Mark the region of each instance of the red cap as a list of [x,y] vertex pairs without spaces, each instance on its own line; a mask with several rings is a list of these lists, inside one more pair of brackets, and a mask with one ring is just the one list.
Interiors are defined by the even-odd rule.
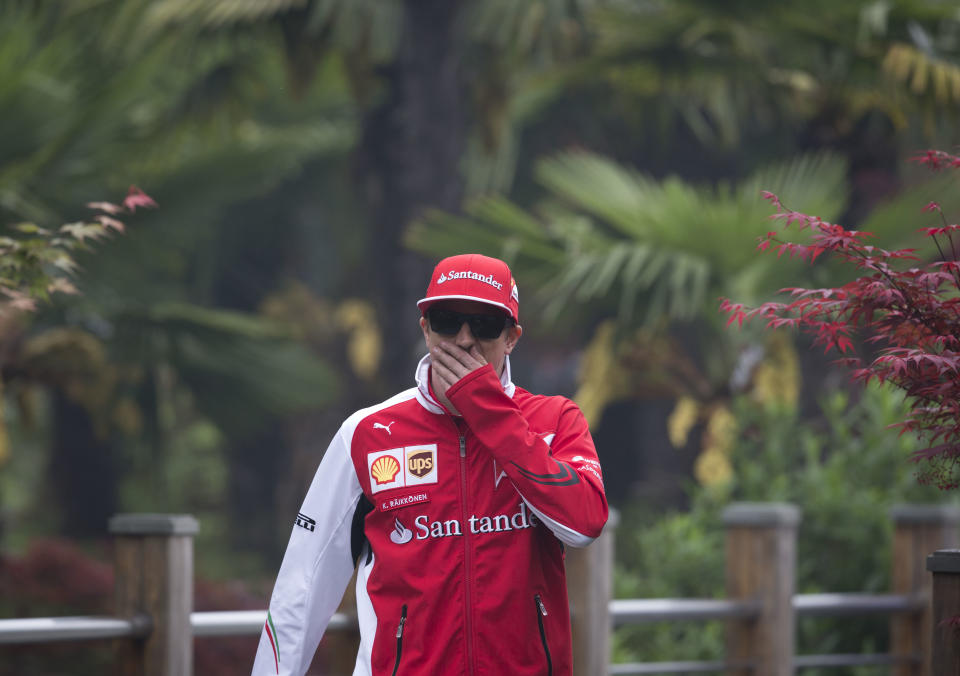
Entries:
[[443,300],[471,300],[495,306],[507,312],[515,322],[519,322],[519,301],[516,283],[506,263],[500,260],[478,254],[463,254],[446,258],[439,262],[433,272],[425,297],[416,304],[424,315],[433,303]]

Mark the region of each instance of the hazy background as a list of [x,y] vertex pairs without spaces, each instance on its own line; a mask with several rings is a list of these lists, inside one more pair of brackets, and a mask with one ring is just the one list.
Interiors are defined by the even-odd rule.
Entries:
[[[760,190],[775,191],[789,207],[874,233],[884,247],[920,246],[921,207],[933,198],[954,216],[960,207],[956,176],[931,177],[906,161],[924,148],[956,148],[960,105],[960,15],[954,3],[937,1],[579,0],[0,0],[0,225],[30,222],[49,228],[90,217],[86,201],[120,198],[135,183],[157,200],[160,208],[128,218],[128,230],[81,257],[78,297],[59,296],[33,314],[7,314],[0,322],[0,617],[106,613],[111,585],[106,520],[118,511],[193,513],[202,525],[196,544],[198,609],[264,608],[299,503],[332,433],[348,413],[409,387],[422,346],[415,307],[437,258],[473,250],[508,259],[519,284],[524,337],[513,359],[514,381],[529,390],[574,396],[592,423],[612,505],[622,511],[616,583],[618,596],[710,596],[722,593],[721,506],[732,500],[791,500],[803,507],[798,591],[885,591],[888,587],[889,504],[953,498],[916,485],[906,458],[918,442],[884,429],[906,410],[895,392],[847,388],[846,374],[795,334],[724,328],[718,297],[758,304],[784,286],[839,284],[852,273],[825,262],[810,266],[755,252],[757,237],[772,229]],[[715,658],[722,645],[722,626],[621,629],[615,650],[619,660]],[[11,649],[0,673],[100,673],[110,657],[104,647]],[[886,624],[821,621],[799,627],[804,652],[883,650]],[[197,673],[238,673],[249,667],[256,640],[198,641]],[[885,673],[863,668],[830,674]]]

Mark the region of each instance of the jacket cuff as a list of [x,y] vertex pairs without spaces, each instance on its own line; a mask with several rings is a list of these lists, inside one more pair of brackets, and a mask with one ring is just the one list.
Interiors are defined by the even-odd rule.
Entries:
[[500,382],[492,365],[487,364],[472,371],[453,384],[447,391],[447,397],[459,410],[460,408],[454,398],[466,387],[475,381],[479,379],[492,377],[496,383],[497,387],[500,388]]

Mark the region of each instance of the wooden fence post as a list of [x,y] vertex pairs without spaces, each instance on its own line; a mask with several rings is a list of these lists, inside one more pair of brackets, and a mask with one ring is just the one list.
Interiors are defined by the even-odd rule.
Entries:
[[197,519],[188,515],[146,514],[122,514],[110,518],[109,531],[114,537],[115,614],[119,617],[149,616],[152,628],[146,638],[121,641],[119,651],[119,673],[125,676],[191,676],[193,661],[193,640],[190,616],[193,609],[193,537],[199,530]]
[[896,594],[914,595],[924,602],[923,609],[915,613],[894,614],[891,619],[891,654],[920,657],[918,662],[897,664],[893,669],[892,676],[932,676],[943,672],[931,671],[930,640],[932,628],[932,612],[929,601],[932,587],[932,577],[926,573],[926,556],[935,550],[957,546],[958,526],[960,522],[960,510],[952,506],[934,505],[896,505],[889,512],[894,525],[892,561],[892,592]]
[[784,503],[736,503],[724,509],[723,522],[726,528],[726,594],[729,599],[759,602],[759,615],[751,620],[734,619],[727,622],[726,643],[727,661],[736,664],[751,662],[754,669],[736,667],[726,671],[731,676],[751,676],[758,673],[767,676],[794,676],[795,622],[792,602],[795,586],[796,550],[797,529],[802,515],[796,506]]
[[927,558],[926,567],[932,574],[932,630],[929,636],[932,654],[931,659],[932,675],[960,674],[960,595],[960,550],[956,549],[937,550]]
[[607,524],[599,537],[587,548],[567,548],[565,562],[568,595],[570,604],[573,644],[573,676],[595,676],[607,674],[609,670],[612,624],[609,606],[612,596],[612,583],[615,533],[620,514],[611,508]]

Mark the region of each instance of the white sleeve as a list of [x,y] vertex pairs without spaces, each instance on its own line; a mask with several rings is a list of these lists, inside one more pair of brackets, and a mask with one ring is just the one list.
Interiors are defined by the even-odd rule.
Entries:
[[309,667],[319,642],[331,617],[337,608],[354,569],[354,561],[351,551],[351,526],[362,492],[350,455],[352,432],[356,427],[345,422],[330,444],[316,472],[292,531],[276,581],[253,667],[254,676],[271,675],[302,676]]

